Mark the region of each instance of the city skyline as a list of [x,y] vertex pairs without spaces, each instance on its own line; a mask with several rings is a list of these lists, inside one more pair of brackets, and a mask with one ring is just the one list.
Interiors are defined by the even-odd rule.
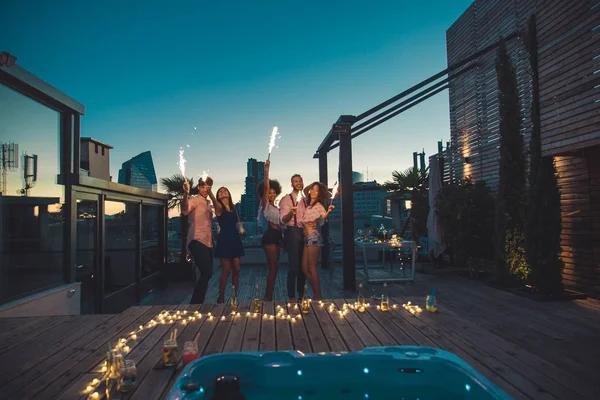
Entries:
[[[352,2],[305,3],[300,7],[271,2],[238,5],[234,8],[222,5],[202,6],[182,3],[176,7],[152,5],[139,9],[132,5],[110,7],[118,3],[87,4],[66,0],[57,8],[41,2],[9,0],[6,6],[6,23],[0,26],[0,37],[10,38],[1,47],[17,57],[17,63],[87,106],[82,120],[82,136],[90,136],[112,145],[110,172],[115,182],[122,163],[143,151],[152,151],[158,180],[178,173],[178,150],[185,149],[186,175],[196,179],[206,169],[219,186],[228,186],[236,203],[243,192],[246,159],[266,160],[271,127],[278,126],[281,136],[271,156],[272,177],[281,181],[284,191],[289,191],[289,176],[300,172],[307,183],[318,179],[318,163],[311,157],[336,118],[342,114],[358,114],[446,68],[445,32],[472,1],[445,2],[436,1],[425,4],[392,1],[382,2],[378,8],[351,7]],[[354,171],[369,172],[369,179],[385,182],[394,170],[402,170],[412,165],[412,152],[424,150],[429,156],[437,152],[437,141],[449,139],[448,95],[444,92],[353,141]],[[331,186],[336,179],[338,151],[331,151],[328,166]],[[1,141],[7,132],[0,130]],[[28,111],[22,108],[20,118]]]

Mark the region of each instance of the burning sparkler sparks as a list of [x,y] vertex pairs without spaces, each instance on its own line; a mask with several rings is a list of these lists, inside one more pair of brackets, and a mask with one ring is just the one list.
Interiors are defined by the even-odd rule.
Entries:
[[332,191],[332,195],[331,199],[332,203],[338,191],[339,186],[339,182],[337,180],[333,187]]
[[203,182],[207,182],[206,181],[208,177],[208,174],[206,170],[203,170],[203,174],[201,175],[201,179]]
[[269,148],[268,159],[266,160],[270,160],[270,157],[272,150],[275,146],[275,142],[278,137],[278,127],[276,126],[274,126],[270,138],[269,144]]
[[184,151],[183,147],[180,147],[179,152],[179,168],[182,175],[183,176],[185,177],[185,166],[186,160],[184,157]]

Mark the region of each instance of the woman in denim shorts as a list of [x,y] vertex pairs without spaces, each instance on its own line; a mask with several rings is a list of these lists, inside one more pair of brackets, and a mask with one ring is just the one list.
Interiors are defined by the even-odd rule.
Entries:
[[279,208],[275,204],[275,199],[281,192],[281,186],[278,181],[269,179],[270,160],[265,161],[264,174],[265,180],[258,185],[257,190],[261,198],[260,207],[258,213],[258,222],[264,231],[261,243],[266,256],[269,270],[267,278],[265,295],[263,301],[272,301],[275,282],[277,276],[280,253],[280,249],[282,241],[282,227]]
[[305,243],[302,262],[302,268],[305,275],[311,286],[314,296],[314,300],[321,300],[320,276],[317,270],[317,264],[321,249],[323,246],[323,239],[320,233],[319,228],[329,216],[335,207],[332,205],[327,206],[330,198],[330,194],[326,186],[319,182],[315,182],[304,189],[307,206],[302,222],[304,227]]

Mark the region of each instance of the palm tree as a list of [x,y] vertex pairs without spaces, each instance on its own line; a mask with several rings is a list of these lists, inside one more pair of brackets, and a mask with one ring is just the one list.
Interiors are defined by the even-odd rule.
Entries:
[[413,235],[416,239],[427,234],[426,229],[426,225],[428,209],[428,193],[427,195],[429,180],[429,170],[428,166],[425,170],[420,170],[415,167],[411,167],[403,171],[392,171],[393,181],[388,181],[383,184],[384,188],[393,193],[392,198],[397,199],[406,194],[411,194],[411,203],[410,216],[413,220]]
[[398,197],[408,193],[412,193],[415,191],[427,191],[429,182],[428,175],[429,170],[428,166],[424,171],[422,171],[415,167],[411,167],[402,172],[394,171],[392,173],[393,181],[388,181],[384,183],[384,188],[389,191],[394,193],[394,197]]
[[187,253],[186,248],[186,241],[188,229],[188,222],[187,217],[182,214],[180,205],[184,195],[183,186],[186,179],[190,185],[190,195],[199,195],[198,187],[194,185],[193,178],[186,178],[180,174],[176,174],[169,178],[161,178],[161,183],[169,197],[168,205],[168,209],[171,210],[179,207],[180,211],[180,224],[181,228],[180,235],[181,247],[180,262],[185,262]]

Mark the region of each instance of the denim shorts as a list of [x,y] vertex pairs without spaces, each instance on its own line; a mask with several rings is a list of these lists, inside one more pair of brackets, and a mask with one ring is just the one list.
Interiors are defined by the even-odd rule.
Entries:
[[316,247],[321,247],[325,244],[323,244],[323,239],[321,235],[318,231],[315,230],[307,235],[305,238],[305,246]]

